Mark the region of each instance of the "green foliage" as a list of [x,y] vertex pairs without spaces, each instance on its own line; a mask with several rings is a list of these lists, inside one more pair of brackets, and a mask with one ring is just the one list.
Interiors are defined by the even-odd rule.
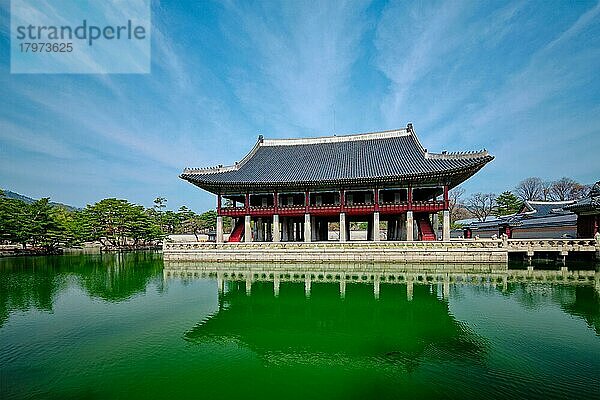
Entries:
[[496,211],[496,215],[501,216],[505,215],[509,215],[517,213],[522,208],[523,204],[521,200],[510,191],[505,191],[499,195],[496,199],[496,205],[497,203]]
[[82,212],[86,240],[100,241],[104,246],[120,248],[127,247],[135,247],[149,245],[163,238],[164,234],[157,222],[143,207],[121,199],[109,198],[92,205],[88,205]]
[[[71,210],[63,206],[58,206],[45,198],[29,204],[19,199],[8,198],[0,192],[0,241],[4,242],[20,244],[24,247],[30,246],[51,252],[64,247],[75,247],[85,242],[100,242],[104,248],[118,249],[146,247],[155,245],[169,234],[193,234],[197,237],[201,233],[216,229],[217,213],[213,210],[198,215],[183,205],[178,211],[165,210],[167,200],[159,196],[154,202],[154,206],[148,209],[121,199],[111,198],[102,200],[81,210]],[[225,218],[224,227],[231,226],[231,218]]]

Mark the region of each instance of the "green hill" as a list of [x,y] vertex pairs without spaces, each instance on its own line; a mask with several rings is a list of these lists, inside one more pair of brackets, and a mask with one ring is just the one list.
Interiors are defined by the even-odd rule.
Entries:
[[[31,198],[9,190],[4,189],[0,189],[4,195],[4,196],[8,198],[20,200],[26,203],[30,204],[36,201],[36,199]],[[50,202],[51,205],[59,207],[62,207],[70,211],[74,211],[79,209],[78,208],[68,205],[60,203],[54,202]]]

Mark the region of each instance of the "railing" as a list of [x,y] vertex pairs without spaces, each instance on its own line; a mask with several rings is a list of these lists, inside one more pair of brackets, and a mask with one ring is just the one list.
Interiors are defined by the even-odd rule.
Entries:
[[568,252],[590,252],[597,251],[600,244],[594,239],[506,239],[503,243],[503,247],[506,247],[509,252],[525,252],[529,253],[540,252],[559,252],[563,253]]
[[[389,202],[381,202],[377,205],[374,203],[359,203],[349,204],[342,206],[338,204],[308,205],[308,212],[314,215],[333,215],[345,212],[350,215],[366,215],[374,212],[378,210],[383,214],[403,213],[411,210],[415,212],[436,212],[444,210],[444,201],[413,201],[412,204],[406,201],[398,203]],[[253,216],[270,216],[277,214],[284,216],[296,216],[303,215],[307,209],[306,205],[279,205],[277,209],[273,206],[250,206],[247,211],[245,207],[221,207],[220,211],[221,215],[226,216],[239,217],[247,214]]]
[[279,205],[278,210],[279,215],[284,216],[299,216],[304,214],[305,212],[306,207],[303,205],[287,205],[283,206]]
[[587,252],[600,251],[600,243],[593,239],[467,239],[454,239],[450,241],[382,241],[378,242],[368,241],[340,242],[254,242],[232,243],[196,242],[180,242],[165,240],[162,247],[166,251],[204,250],[215,248],[256,249],[266,248],[273,249],[313,248],[318,249],[397,249],[432,250],[504,249],[509,252],[527,252],[578,251]]
[[371,241],[335,242],[252,242],[230,243],[198,242],[176,242],[165,240],[163,247],[163,251],[179,251],[219,249],[259,250],[262,249],[284,250],[303,249],[356,249],[361,250],[361,249],[420,250],[426,251],[430,250],[449,251],[455,251],[477,249],[502,249],[502,240],[470,240],[454,240],[445,242],[439,241],[387,241],[375,242]]

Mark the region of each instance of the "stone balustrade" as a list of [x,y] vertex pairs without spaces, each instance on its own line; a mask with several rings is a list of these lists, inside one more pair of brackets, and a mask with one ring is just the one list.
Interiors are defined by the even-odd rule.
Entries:
[[325,262],[329,261],[342,262],[367,261],[380,262],[443,262],[474,263],[481,262],[504,263],[508,262],[508,253],[524,253],[531,257],[537,252],[556,252],[564,257],[571,252],[595,252],[600,256],[600,243],[594,239],[509,239],[505,238],[478,240],[468,239],[445,241],[405,241],[355,242],[255,242],[233,243],[195,242],[180,242],[164,241],[163,248],[165,260],[212,261],[249,261],[292,262],[296,261],[313,262]]

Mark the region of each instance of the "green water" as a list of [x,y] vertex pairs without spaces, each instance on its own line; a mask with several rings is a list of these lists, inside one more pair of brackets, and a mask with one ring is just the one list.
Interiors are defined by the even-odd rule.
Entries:
[[299,274],[299,282],[280,281],[277,296],[268,270],[248,285],[244,279],[225,280],[222,291],[212,273],[182,278],[166,275],[160,254],[144,253],[121,256],[98,255],[0,259],[0,399],[26,398],[119,398],[128,399],[169,398],[238,398],[257,399],[320,398],[600,398],[600,298],[597,274],[578,283],[566,280],[543,284],[534,280],[512,280],[450,281],[449,285],[425,279],[410,289],[405,282],[381,282],[377,297],[372,283],[348,282],[341,294],[339,282],[320,283],[316,274],[308,291]]

